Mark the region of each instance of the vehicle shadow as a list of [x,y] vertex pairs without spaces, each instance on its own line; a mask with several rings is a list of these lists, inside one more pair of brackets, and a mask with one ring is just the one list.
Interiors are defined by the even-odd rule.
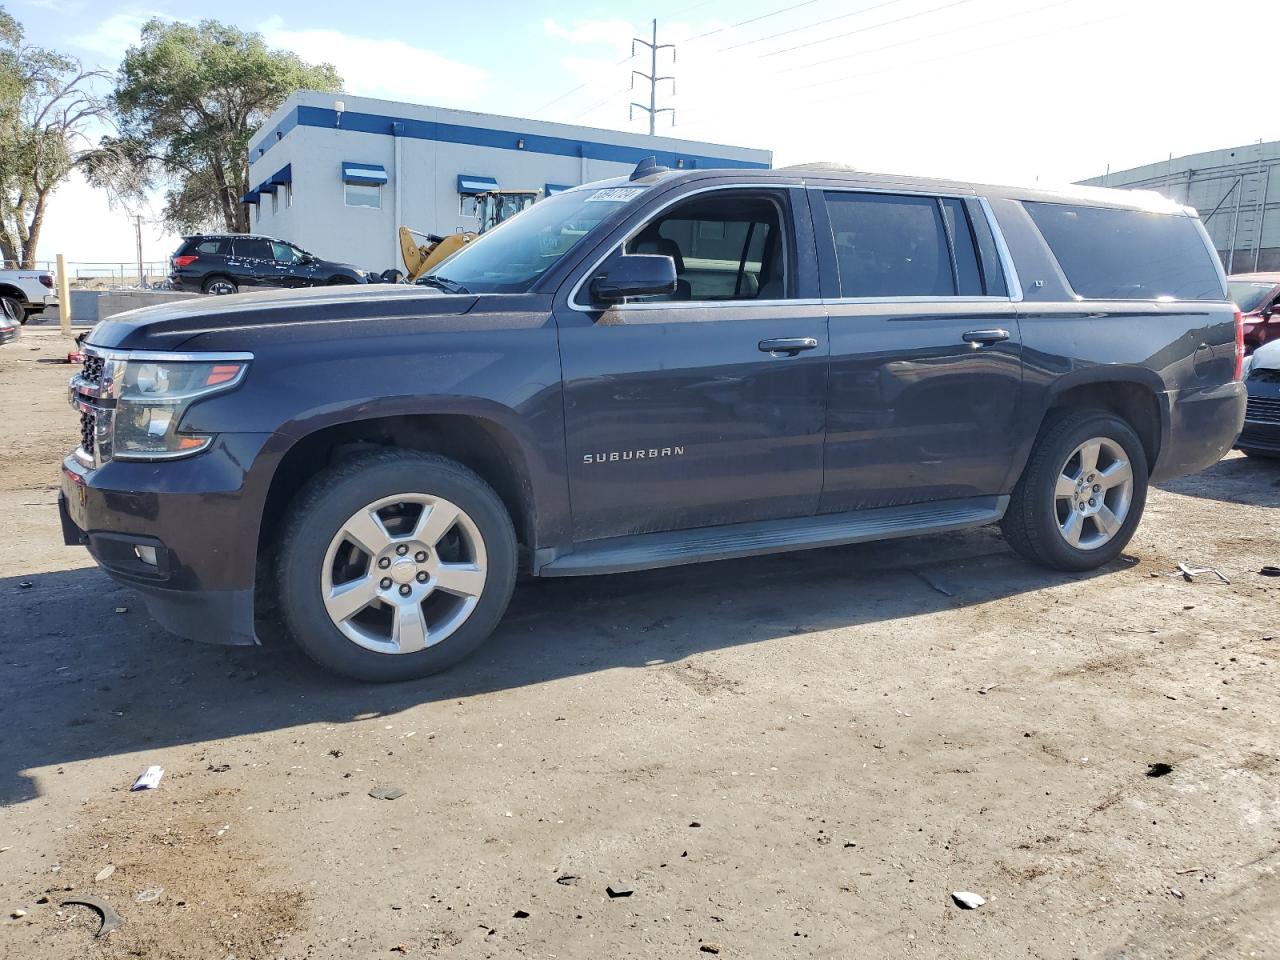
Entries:
[[[410,683],[371,687],[328,676],[292,647],[234,648],[193,643],[170,636],[150,620],[140,597],[93,568],[0,579],[0,693],[8,722],[0,746],[0,806],[37,798],[36,774],[67,762],[204,742],[319,722],[339,723],[396,713],[421,704],[466,698],[593,672],[673,662],[707,650],[764,642],[783,637],[958,608],[1106,573],[1133,561],[1124,557],[1109,569],[1071,576],[1031,567],[1012,555],[991,527],[981,530],[620,575],[531,582],[518,588],[505,621],[480,652],[441,675]],[[832,650],[836,659],[855,652]]]
[[1158,489],[1182,495],[1215,500],[1249,506],[1280,508],[1280,460],[1246,456],[1238,452],[1233,452],[1212,466],[1200,472],[1155,484]]

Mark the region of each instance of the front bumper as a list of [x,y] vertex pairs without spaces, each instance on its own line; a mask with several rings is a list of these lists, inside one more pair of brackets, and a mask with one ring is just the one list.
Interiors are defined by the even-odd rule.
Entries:
[[224,434],[206,451],[191,458],[160,463],[115,460],[94,469],[72,455],[62,464],[59,508],[65,543],[86,546],[94,559],[111,577],[140,591],[154,617],[169,631],[194,640],[235,645],[256,644],[253,611],[259,522],[278,442],[273,434]]
[[1261,378],[1251,379],[1246,383],[1248,391],[1248,402],[1242,431],[1235,445],[1241,449],[1280,456],[1280,379],[1265,380]]

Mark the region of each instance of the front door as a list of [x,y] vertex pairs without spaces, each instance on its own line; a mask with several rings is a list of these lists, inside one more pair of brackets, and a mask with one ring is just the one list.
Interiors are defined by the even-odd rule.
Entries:
[[1017,321],[986,212],[977,199],[814,189],[811,196],[830,325],[831,369],[824,486],[820,511],[826,513],[1004,493],[1019,440],[1016,429],[1021,381],[1021,346]]
[[817,296],[812,229],[802,189],[711,189],[686,195],[622,229],[613,252],[671,255],[679,278],[676,294],[606,307],[590,302],[590,272],[568,307],[557,310],[560,333],[570,489],[575,541],[814,514],[821,489],[828,353],[827,318]]

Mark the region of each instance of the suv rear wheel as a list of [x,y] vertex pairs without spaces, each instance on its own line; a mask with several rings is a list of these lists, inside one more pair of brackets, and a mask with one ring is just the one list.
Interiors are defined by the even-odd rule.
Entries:
[[1075,571],[1098,568],[1116,558],[1127,545],[1140,520],[1145,505],[1148,471],[1144,448],[1131,426],[1113,414],[1098,410],[1066,410],[1054,416],[1043,429],[1021,478],[1015,487],[1001,526],[1006,540],[1017,553],[1034,562],[1057,569]]
[[470,653],[487,638],[505,612],[515,581],[517,552],[513,524],[500,499],[483,480],[467,468],[439,456],[403,450],[387,450],[354,458],[318,474],[296,497],[283,528],[277,575],[281,611],[294,639],[318,664],[346,676],[365,681],[404,681],[438,672]]
[[227,277],[223,276],[215,276],[207,279],[202,286],[203,292],[207,294],[218,295],[226,295],[238,293],[238,286],[234,281]]

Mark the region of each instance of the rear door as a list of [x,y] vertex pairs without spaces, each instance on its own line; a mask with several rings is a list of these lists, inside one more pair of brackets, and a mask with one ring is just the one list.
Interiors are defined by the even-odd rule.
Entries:
[[985,205],[968,197],[817,188],[810,191],[831,339],[831,365],[822,513],[1003,493],[1018,446],[1016,430],[1021,380],[1021,349],[1018,324]]
[[590,278],[607,267],[607,259],[585,274],[567,303],[558,307],[574,541],[814,514],[820,495],[828,354],[827,321],[817,291],[812,228],[803,188],[733,188],[695,190],[669,200],[620,229],[610,242],[613,257],[625,252],[668,255],[676,262],[679,283],[676,295],[604,307],[589,301]]
[[277,281],[276,265],[270,241],[262,238],[238,237],[232,240],[231,255],[227,259],[227,266],[238,285],[274,285]]

